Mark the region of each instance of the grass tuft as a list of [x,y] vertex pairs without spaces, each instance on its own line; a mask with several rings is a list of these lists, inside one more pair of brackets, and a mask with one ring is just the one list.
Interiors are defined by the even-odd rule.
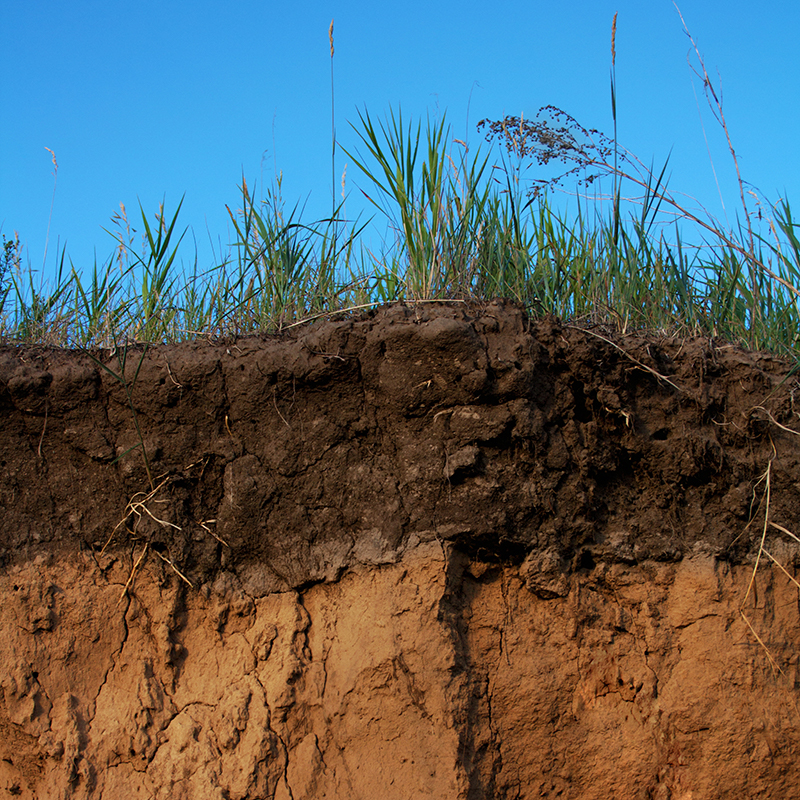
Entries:
[[[735,228],[726,227],[701,208],[691,207],[668,187],[667,163],[648,167],[620,145],[617,136],[616,49],[617,14],[611,30],[611,97],[614,137],[610,139],[550,104],[533,116],[480,121],[482,148],[453,137],[446,121],[407,122],[399,110],[377,121],[364,109],[353,126],[357,146],[345,152],[367,183],[360,189],[377,214],[365,223],[345,218],[345,165],[340,203],[336,199],[336,140],[333,95],[333,21],[327,32],[331,58],[331,216],[306,222],[303,206],[285,204],[279,173],[261,201],[242,176],[238,209],[228,208],[235,240],[205,268],[185,256],[184,234],[178,223],[183,199],[169,215],[163,203],[152,218],[140,206],[142,241],[134,240],[124,206],[111,219],[115,250],[105,263],[79,270],[61,249],[51,281],[43,281],[25,260],[18,237],[4,239],[0,260],[0,337],[4,342],[93,348],[280,331],[301,321],[393,301],[511,298],[537,313],[635,328],[708,335],[797,357],[800,326],[800,239],[787,197],[770,203],[744,186],[721,100],[686,25],[696,63],[690,65],[725,136],[740,186],[741,217]],[[387,233],[378,251],[363,234],[375,219],[385,222]],[[573,183],[575,199],[568,207],[556,206],[555,195]],[[540,177],[556,166],[561,173],[554,179]],[[603,181],[611,181],[611,194],[602,194]]]

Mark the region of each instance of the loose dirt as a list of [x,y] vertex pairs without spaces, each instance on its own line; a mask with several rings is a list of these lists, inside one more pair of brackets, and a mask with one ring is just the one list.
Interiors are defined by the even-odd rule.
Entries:
[[800,747],[798,541],[800,530],[800,410],[794,406],[798,383],[785,360],[709,340],[632,335],[532,318],[515,305],[404,304],[292,329],[279,336],[90,352],[0,347],[0,794],[29,798],[423,798],[800,798],[795,766]]

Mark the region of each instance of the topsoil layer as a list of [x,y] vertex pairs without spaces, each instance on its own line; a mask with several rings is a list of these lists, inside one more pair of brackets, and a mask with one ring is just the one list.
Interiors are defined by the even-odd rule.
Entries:
[[390,307],[368,315],[308,326],[280,336],[91,352],[35,348],[0,348],[0,555],[6,562],[47,552],[141,540],[171,559],[187,575],[202,582],[221,569],[256,563],[263,567],[263,592],[332,579],[352,562],[393,560],[411,541],[438,539],[483,559],[521,563],[531,552],[552,552],[565,570],[590,568],[595,561],[676,561],[699,546],[735,564],[752,557],[755,535],[743,533],[767,487],[761,480],[770,465],[770,516],[788,523],[800,516],[797,434],[786,430],[798,421],[793,398],[798,385],[784,360],[712,341],[613,335],[608,331],[529,319],[521,309],[496,304],[481,308],[455,304]]

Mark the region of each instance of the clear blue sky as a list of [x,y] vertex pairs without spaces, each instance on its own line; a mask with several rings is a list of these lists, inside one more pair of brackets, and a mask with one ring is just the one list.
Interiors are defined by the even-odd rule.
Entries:
[[[670,189],[699,198],[714,214],[723,215],[701,123],[701,114],[729,217],[736,213],[738,190],[722,132],[714,122],[685,59],[690,46],[671,0],[578,0],[571,3],[486,1],[375,3],[307,0],[301,3],[255,2],[72,0],[5,0],[3,5],[2,88],[3,120],[0,129],[0,230],[9,239],[17,230],[33,269],[41,269],[53,188],[51,148],[59,165],[47,263],[52,269],[58,241],[80,271],[107,260],[114,241],[103,230],[122,202],[134,218],[140,201],[151,217],[164,197],[170,211],[186,193],[181,224],[193,227],[203,268],[209,265],[208,233],[223,244],[231,238],[225,204],[236,207],[242,173],[251,182],[269,182],[276,171],[283,172],[283,193],[289,204],[308,198],[308,219],[325,215],[331,200],[331,96],[328,27],[333,17],[336,131],[340,147],[353,148],[357,141],[349,125],[364,106],[377,118],[393,107],[416,119],[446,111],[455,136],[479,144],[475,122],[508,114],[530,117],[544,104],[560,106],[587,127],[612,132],[609,83],[611,23],[618,11],[616,45],[617,105],[620,142],[646,162],[661,164],[672,150]],[[760,12],[750,1],[681,0],[680,8],[713,76],[720,76],[726,115],[744,177],[773,199],[779,194],[800,199],[800,160],[797,155],[800,4],[781,1]],[[359,209],[358,185],[368,186],[340,148],[335,166],[339,177],[347,162],[348,215]]]

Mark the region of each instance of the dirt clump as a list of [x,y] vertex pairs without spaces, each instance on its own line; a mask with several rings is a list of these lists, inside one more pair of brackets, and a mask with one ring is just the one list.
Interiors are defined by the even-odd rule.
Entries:
[[800,797],[793,772],[800,742],[798,695],[798,532],[800,471],[795,377],[785,360],[704,339],[627,335],[530,317],[516,305],[406,304],[293,329],[280,336],[91,352],[0,347],[0,583],[6,602],[1,610],[0,790],[22,797],[403,798]]

